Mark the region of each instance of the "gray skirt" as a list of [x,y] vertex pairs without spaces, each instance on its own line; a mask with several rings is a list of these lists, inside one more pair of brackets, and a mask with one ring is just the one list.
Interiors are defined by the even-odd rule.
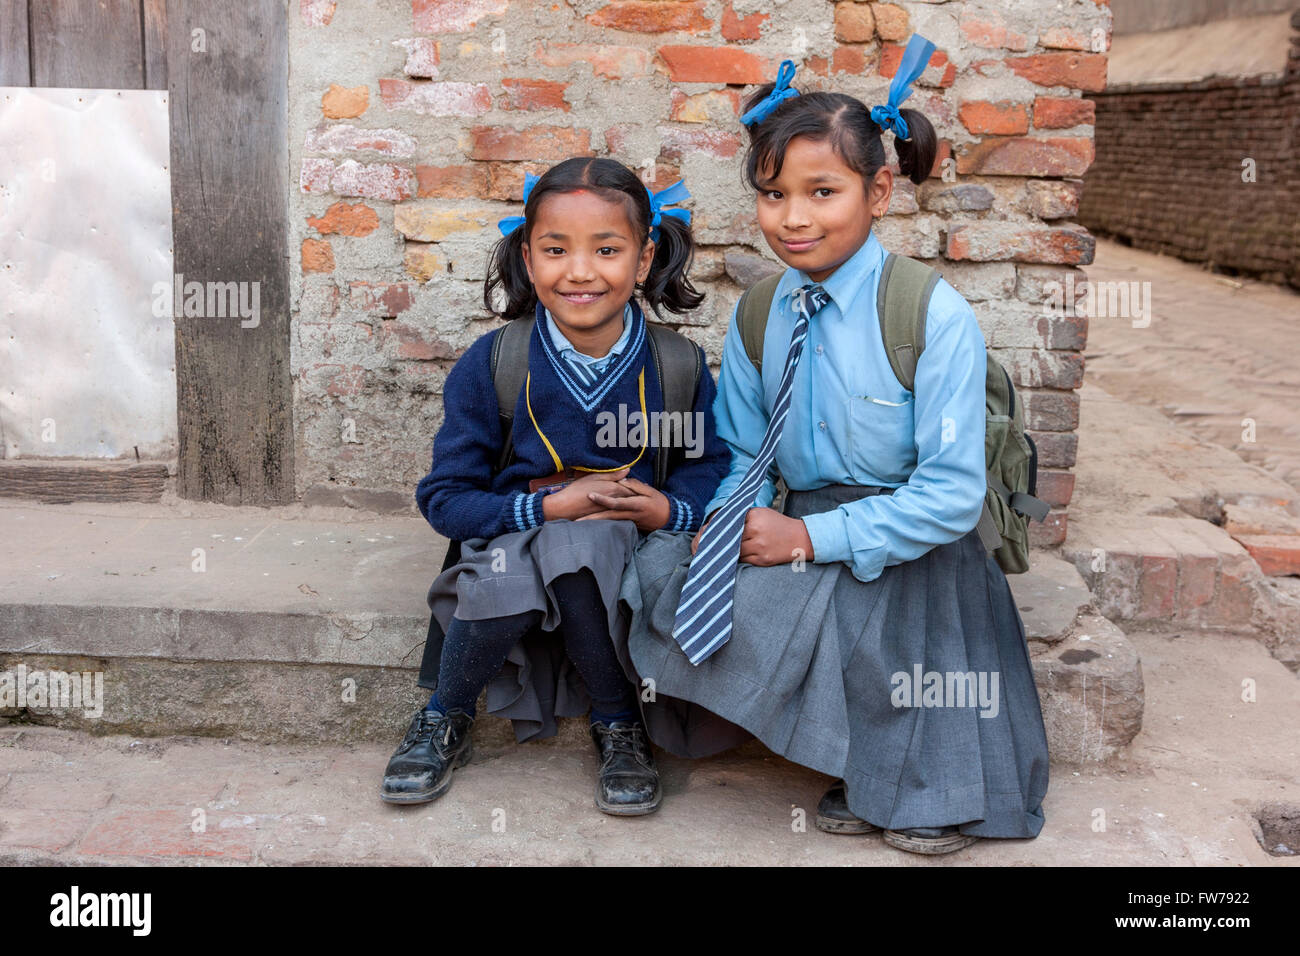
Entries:
[[[512,720],[516,738],[521,742],[556,735],[558,718],[586,715],[592,702],[583,680],[565,653],[561,630],[564,622],[550,585],[558,577],[584,569],[592,571],[605,608],[613,645],[628,679],[640,690],[641,680],[631,663],[627,647],[630,612],[618,599],[622,577],[641,537],[634,523],[622,520],[554,520],[529,530],[462,542],[460,560],[437,577],[427,594],[430,608],[445,634],[454,616],[466,621],[543,611],[542,623],[512,648],[500,673],[487,685],[487,713]],[[651,740],[675,753],[717,752],[749,739],[750,734],[690,702],[660,699],[659,706],[642,711]],[[441,647],[429,648],[436,662]],[[649,691],[640,698],[656,696]]]
[[[640,545],[623,578],[622,597],[633,613],[628,642],[632,665],[664,695],[692,702],[752,733],[776,754],[845,781],[849,808],[860,818],[889,829],[959,825],[962,832],[981,837],[1036,837],[1043,824],[1042,802],[1049,781],[1046,736],[1022,624],[1004,574],[973,531],[910,562],[888,567],[875,581],[861,582],[844,563],[739,567],[732,632],[728,643],[698,666],[691,665],[670,634],[690,558],[690,536],[654,533]],[[825,511],[881,489],[834,487],[789,494],[785,512],[794,517]]]

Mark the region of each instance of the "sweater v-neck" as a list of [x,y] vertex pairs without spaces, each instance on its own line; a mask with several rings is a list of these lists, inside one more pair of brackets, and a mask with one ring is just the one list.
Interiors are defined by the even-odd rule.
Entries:
[[629,335],[626,348],[589,384],[582,382],[557,350],[547,327],[549,322],[544,308],[538,303],[534,333],[554,373],[572,397],[589,414],[636,364],[646,335],[644,318],[636,302],[632,299]]

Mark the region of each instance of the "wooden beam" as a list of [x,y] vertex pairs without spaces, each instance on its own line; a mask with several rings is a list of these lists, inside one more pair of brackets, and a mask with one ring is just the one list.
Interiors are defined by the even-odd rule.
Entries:
[[64,0],[56,3],[32,3],[30,20],[33,86],[44,87],[133,89],[144,89],[144,75],[141,0]]
[[167,61],[166,0],[142,0],[144,69],[145,75],[144,88],[163,90],[168,89]]
[[0,462],[0,497],[36,500],[45,503],[68,503],[76,501],[117,502],[157,502],[161,499],[168,473],[167,465],[85,461],[64,462],[17,459]]
[[31,70],[29,49],[28,0],[0,0],[0,86],[26,87],[31,85]]
[[[168,0],[166,13],[171,138],[174,269],[188,283],[237,283],[249,302],[255,290],[258,309],[255,326],[251,317],[177,317],[175,322],[178,405],[178,495],[230,504],[274,504],[294,501],[292,404],[288,295],[287,23],[283,0]],[[192,51],[191,30],[204,30],[206,52]]]

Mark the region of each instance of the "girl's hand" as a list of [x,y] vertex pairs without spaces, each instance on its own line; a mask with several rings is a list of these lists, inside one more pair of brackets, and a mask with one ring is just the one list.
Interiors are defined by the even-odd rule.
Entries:
[[616,472],[583,475],[559,491],[546,495],[542,500],[543,514],[546,520],[566,519],[575,520],[604,511],[605,506],[592,501],[589,495],[595,492],[609,498],[631,496],[635,493],[625,487],[619,482],[628,475],[628,468]]
[[691,554],[694,555],[697,551],[703,533],[708,524],[710,519],[706,519],[694,536],[691,545]]
[[653,487],[636,479],[625,478],[617,484],[630,494],[616,496],[592,490],[588,495],[591,501],[601,509],[598,513],[586,515],[580,520],[593,519],[632,520],[641,532],[649,532],[660,529],[668,522],[670,515],[670,504],[666,496]]
[[808,561],[813,560],[813,547],[806,528],[802,520],[785,516],[773,509],[754,507],[747,512],[742,537],[739,558],[741,562],[757,566],[770,566],[792,563],[798,556]]

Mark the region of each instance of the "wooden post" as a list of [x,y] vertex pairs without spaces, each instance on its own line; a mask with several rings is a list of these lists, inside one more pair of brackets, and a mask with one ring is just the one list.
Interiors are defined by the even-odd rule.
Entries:
[[255,326],[238,316],[176,317],[176,365],[178,400],[178,492],[182,497],[234,504],[281,504],[294,500],[292,404],[288,300],[287,165],[287,26],[283,0],[167,0],[167,71],[170,89],[174,270],[186,283],[257,283],[239,289],[259,306]]

